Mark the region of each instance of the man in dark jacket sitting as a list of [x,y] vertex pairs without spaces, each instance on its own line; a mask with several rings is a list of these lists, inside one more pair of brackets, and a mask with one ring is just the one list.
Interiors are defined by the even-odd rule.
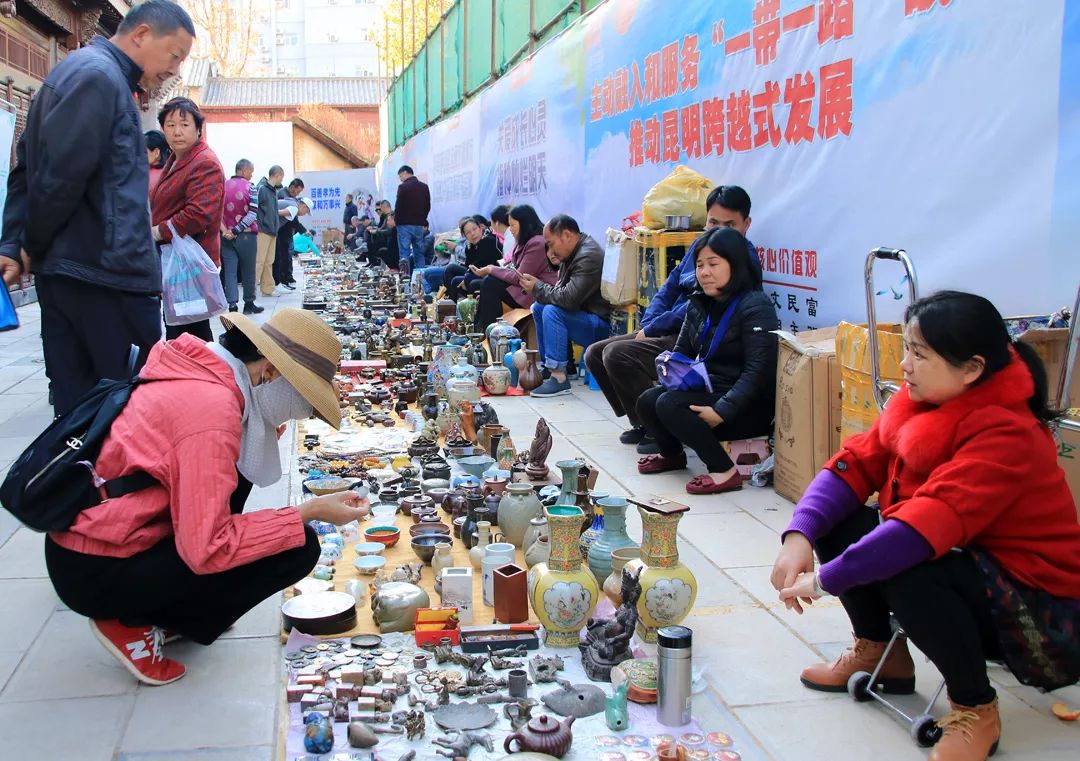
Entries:
[[35,96],[16,153],[17,162],[9,177],[0,254],[0,272],[10,284],[27,268],[34,273],[41,310],[44,357],[58,415],[67,411],[101,378],[125,378],[130,346],[141,347],[140,363],[161,336],[161,266],[151,236],[148,200],[149,174],[145,142],[134,92],[157,88],[175,75],[190,51],[196,30],[186,11],[169,0],[147,0],[131,9],[112,38],[98,37],[57,63]]
[[571,389],[566,373],[570,341],[586,346],[609,336],[611,306],[600,293],[604,251],[594,239],[581,232],[577,222],[566,214],[558,214],[545,225],[544,234],[550,259],[561,267],[556,285],[545,283],[528,274],[520,274],[519,285],[536,299],[532,309],[540,353],[545,367],[550,371],[550,377],[530,393],[536,397],[550,397],[569,393]]
[[[658,445],[646,432],[636,411],[637,401],[641,394],[653,386],[657,379],[655,360],[660,353],[672,350],[686,314],[689,294],[697,287],[694,264],[696,252],[713,230],[723,227],[734,229],[746,236],[751,223],[751,199],[743,188],[732,185],[714,187],[707,198],[705,234],[696,240],[653,298],[641,319],[641,329],[634,333],[617,336],[592,344],[585,354],[585,363],[618,416],[626,415],[632,427],[619,436],[622,443],[636,446],[639,454],[647,455],[659,453]],[[749,262],[760,283],[761,272],[760,259],[752,243],[747,240]]]

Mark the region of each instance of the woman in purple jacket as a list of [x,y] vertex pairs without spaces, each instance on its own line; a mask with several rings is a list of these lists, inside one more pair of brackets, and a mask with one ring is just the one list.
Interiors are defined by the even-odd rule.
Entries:
[[482,278],[475,326],[476,332],[482,332],[502,314],[504,304],[512,309],[531,308],[534,298],[519,286],[519,277],[522,273],[531,274],[539,280],[552,284],[557,282],[558,270],[549,263],[543,233],[544,225],[531,205],[518,205],[511,210],[509,219],[510,229],[516,242],[511,263],[508,267],[487,266],[470,268],[473,274]]

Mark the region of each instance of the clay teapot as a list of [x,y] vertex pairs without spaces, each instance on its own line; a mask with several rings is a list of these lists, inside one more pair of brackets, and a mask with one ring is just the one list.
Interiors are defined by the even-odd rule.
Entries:
[[504,742],[504,750],[509,753],[516,751],[510,747],[516,741],[518,745],[517,751],[529,751],[545,753],[560,758],[568,752],[572,742],[571,727],[576,717],[569,716],[560,723],[551,716],[544,714],[532,719],[526,726],[508,736]]

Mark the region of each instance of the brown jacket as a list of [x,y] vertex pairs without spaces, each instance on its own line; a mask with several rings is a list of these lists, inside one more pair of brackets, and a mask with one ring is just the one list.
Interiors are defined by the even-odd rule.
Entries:
[[613,309],[600,293],[604,254],[604,250],[591,236],[582,233],[578,246],[568,259],[560,265],[558,282],[553,285],[539,281],[532,292],[536,302],[558,306],[568,311],[586,311],[607,319]]

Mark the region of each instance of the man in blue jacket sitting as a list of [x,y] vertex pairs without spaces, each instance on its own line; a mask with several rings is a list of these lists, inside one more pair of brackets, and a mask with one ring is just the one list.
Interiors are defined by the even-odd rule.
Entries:
[[[636,413],[637,398],[657,382],[655,360],[659,354],[673,349],[686,312],[687,299],[695,284],[694,252],[708,237],[707,233],[719,227],[731,227],[746,236],[751,223],[751,199],[745,190],[735,185],[722,185],[713,189],[707,198],[706,234],[697,239],[654,297],[641,319],[641,329],[634,333],[617,336],[591,344],[585,354],[585,363],[618,416],[626,415],[632,427],[620,435],[620,442],[636,446],[639,454],[657,454],[659,450],[654,440],[647,435]],[[747,239],[748,255],[760,285],[761,267],[757,251]]]

